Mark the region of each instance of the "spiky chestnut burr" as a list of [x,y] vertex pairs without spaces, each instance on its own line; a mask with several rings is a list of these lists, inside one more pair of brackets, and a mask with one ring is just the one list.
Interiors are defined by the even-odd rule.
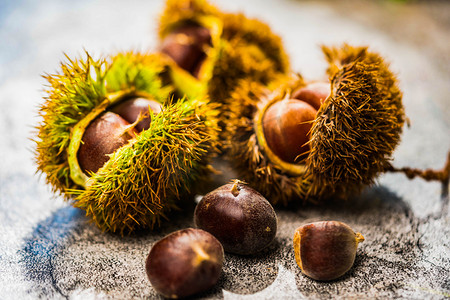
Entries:
[[329,94],[319,109],[312,123],[309,142],[310,150],[306,158],[294,163],[284,160],[274,152],[264,130],[263,120],[267,109],[273,104],[283,100],[292,98],[292,92],[309,86],[300,76],[280,84],[277,88],[264,87],[250,80],[244,82],[233,92],[228,105],[226,136],[227,157],[231,158],[241,177],[273,203],[281,202],[286,203],[292,199],[314,200],[332,197],[344,198],[351,194],[357,194],[363,187],[372,183],[379,174],[386,171],[393,151],[398,143],[405,118],[401,100],[402,96],[395,77],[379,54],[370,51],[365,47],[353,47],[346,45],[340,48],[322,48],[330,65],[329,72]]
[[324,221],[322,222],[316,222],[304,225],[296,229],[293,240],[295,259],[298,265],[304,274],[316,280],[323,281],[328,281],[336,279],[344,275],[353,265],[356,255],[356,251],[359,243],[364,241],[364,237],[359,233],[355,233],[347,224],[336,221]]
[[[65,198],[73,200],[73,205],[84,209],[93,222],[103,230],[122,234],[129,233],[138,228],[151,228],[174,207],[176,200],[194,187],[196,181],[209,171],[208,158],[215,150],[218,132],[216,118],[217,110],[204,99],[194,98],[172,99],[173,87],[162,84],[161,77],[166,68],[160,55],[146,55],[135,53],[126,53],[95,60],[88,55],[85,59],[70,60],[61,64],[61,73],[45,76],[50,84],[47,98],[41,109],[42,122],[38,126],[38,135],[36,139],[36,160],[39,171],[45,174],[54,191],[63,194]],[[102,114],[112,114],[111,110],[119,108],[121,115],[126,115],[119,107],[124,103],[135,105],[128,100],[142,98],[159,103],[162,108],[150,116],[151,121],[148,128],[136,133],[132,138],[108,155],[109,159],[94,173],[84,171],[78,159],[87,128]],[[133,127],[145,119],[144,113],[129,126]],[[146,111],[150,115],[151,105],[147,105]],[[97,133],[95,138],[100,138],[102,134]],[[143,112],[138,106],[136,111]]]
[[[224,13],[204,0],[168,0],[164,11],[160,19],[159,34],[163,49],[168,40],[173,40],[173,33],[179,31],[186,31],[194,25],[198,28],[207,29],[211,38],[211,43],[197,43],[197,49],[201,44],[205,57],[194,71],[187,67],[188,72],[183,72],[179,66],[185,64],[179,63],[172,67],[172,77],[177,86],[181,86],[186,82],[196,82],[199,90],[208,94],[211,100],[223,103],[237,85],[239,81],[245,78],[251,78],[266,85],[280,73],[284,74],[289,72],[289,63],[280,38],[264,23],[255,19],[250,19],[241,14]],[[191,62],[195,62],[194,55],[188,55],[194,47],[185,47],[184,54],[172,55],[178,57],[185,57],[192,56]],[[186,36],[180,39],[189,43],[196,40]],[[200,80],[193,78],[192,74]],[[175,58],[177,62],[182,60]]]
[[224,253],[223,248],[219,241],[212,235],[204,230],[189,228],[174,232],[166,236],[154,244],[146,260],[146,273],[154,289],[161,294],[168,298],[181,298],[190,296],[206,290],[215,285],[221,275],[224,258]]

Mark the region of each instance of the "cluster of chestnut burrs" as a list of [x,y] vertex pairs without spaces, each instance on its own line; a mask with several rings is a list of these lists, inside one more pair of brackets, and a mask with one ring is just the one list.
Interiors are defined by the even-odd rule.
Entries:
[[[416,176],[448,182],[450,163],[441,171],[396,169],[390,162],[406,119],[397,80],[382,57],[365,47],[355,47],[345,44],[340,47],[321,47],[329,65],[326,80],[308,81],[292,71],[280,38],[264,23],[241,14],[225,13],[203,0],[168,0],[159,22],[159,49],[152,53],[119,53],[94,59],[87,52],[85,58],[70,59],[62,63],[60,73],[43,76],[48,80],[47,96],[40,110],[42,121],[37,127],[36,158],[38,168],[56,193],[60,193],[75,206],[81,208],[101,230],[127,234],[139,229],[160,226],[180,199],[192,196],[209,177],[212,157],[219,156],[229,161],[246,185],[238,181],[210,193],[198,205],[195,212],[195,222],[198,228],[174,234],[155,245],[147,261],[147,271],[153,286],[166,296],[186,296],[216,282],[223,259],[223,250],[247,256],[267,246],[275,237],[277,220],[271,204],[347,198],[373,183],[379,174],[389,171],[401,171],[412,177]],[[318,280],[332,280],[344,274],[353,264],[357,244],[364,239],[344,224],[336,221],[301,226],[296,232],[294,242],[297,262],[305,274]],[[178,289],[173,289],[170,261],[177,259],[180,274],[194,274]],[[343,249],[339,261],[326,259],[332,254],[317,251],[316,243],[320,249]],[[175,257],[168,257],[168,247],[189,248],[191,258],[174,253]],[[195,271],[206,275],[207,283],[196,279]],[[339,233],[340,238],[329,238],[328,232]],[[178,240],[186,245],[172,246]],[[242,215],[229,215],[236,210]]]

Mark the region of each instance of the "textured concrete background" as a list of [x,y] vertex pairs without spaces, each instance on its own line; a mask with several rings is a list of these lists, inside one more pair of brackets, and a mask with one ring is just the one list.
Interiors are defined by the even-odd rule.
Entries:
[[[35,175],[32,150],[33,126],[38,122],[37,109],[42,102],[44,80],[39,75],[56,72],[64,52],[72,57],[83,53],[84,49],[96,55],[131,49],[146,50],[155,48],[155,21],[164,1],[97,1],[7,0],[0,2],[0,199],[0,299],[68,298],[73,299],[106,298],[117,299],[158,297],[145,276],[144,261],[153,243],[167,233],[192,225],[193,202],[186,203],[183,211],[171,217],[172,222],[157,232],[144,232],[125,238],[103,233],[88,223],[83,213],[51,194],[41,178]],[[439,183],[429,183],[420,179],[410,180],[399,174],[387,174],[379,177],[378,184],[348,202],[317,206],[278,208],[279,229],[275,243],[259,255],[250,257],[227,255],[222,276],[216,288],[199,297],[207,299],[393,298],[436,299],[450,297],[450,213],[445,189]],[[363,1],[215,0],[215,4],[227,11],[242,11],[267,22],[282,36],[294,68],[309,79],[323,78],[325,66],[318,44],[334,45],[346,42],[356,45],[368,45],[385,56],[400,79],[407,114],[411,121],[411,128],[406,128],[400,145],[395,153],[394,165],[422,168],[441,168],[450,146],[450,3],[442,1],[407,2]],[[366,240],[359,247],[355,264],[349,273],[337,281],[326,283],[315,282],[302,275],[294,260],[292,238],[295,228],[306,222],[329,219],[344,221],[365,236]],[[227,172],[217,182],[234,176]]]

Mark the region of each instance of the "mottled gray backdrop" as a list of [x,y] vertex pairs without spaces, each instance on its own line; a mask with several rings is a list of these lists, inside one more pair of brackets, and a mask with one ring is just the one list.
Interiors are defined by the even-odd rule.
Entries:
[[[0,6],[0,299],[68,298],[73,299],[108,298],[121,299],[158,297],[145,276],[144,261],[153,243],[164,235],[177,229],[192,226],[193,203],[186,203],[183,211],[171,216],[172,222],[157,232],[144,232],[125,238],[103,233],[88,223],[83,213],[51,194],[43,179],[36,175],[33,160],[33,127],[38,121],[37,110],[42,101],[44,79],[39,75],[56,72],[65,52],[72,58],[88,50],[93,56],[131,50],[151,50],[156,48],[156,19],[164,4],[161,0],[132,1],[2,0]],[[222,277],[216,287],[199,297],[211,299],[392,298],[422,299],[450,297],[450,223],[448,197],[442,196],[444,189],[439,183],[428,183],[420,179],[410,180],[399,174],[386,174],[379,178],[377,185],[345,203],[322,206],[278,208],[279,229],[275,243],[259,255],[250,257],[227,255]],[[249,16],[261,18],[280,34],[291,57],[293,68],[309,79],[322,79],[326,65],[319,48],[320,44],[337,45],[347,42],[354,45],[367,45],[387,58],[401,82],[406,110],[412,126],[405,129],[401,143],[395,153],[394,165],[398,167],[439,168],[443,166],[450,144],[450,3],[445,1],[373,1],[215,0],[218,7],[232,12],[243,11]],[[355,264],[349,273],[339,280],[327,283],[315,282],[302,275],[295,263],[292,245],[293,231],[304,222],[330,219],[344,221],[367,238],[359,247]],[[234,177],[227,171],[218,181]]]

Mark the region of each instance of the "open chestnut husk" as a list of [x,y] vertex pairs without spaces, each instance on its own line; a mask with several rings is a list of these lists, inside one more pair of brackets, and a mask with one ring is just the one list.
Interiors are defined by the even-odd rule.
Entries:
[[76,207],[85,210],[87,215],[101,230],[129,234],[136,229],[151,228],[162,225],[161,218],[166,218],[178,199],[192,192],[197,182],[208,174],[210,156],[215,154],[218,132],[216,107],[209,104],[208,99],[187,94],[182,98],[177,97],[178,91],[166,77],[167,61],[159,54],[121,53],[96,60],[87,54],[85,59],[70,59],[61,65],[60,73],[45,76],[49,83],[48,95],[40,110],[43,121],[37,126],[36,151],[37,170],[45,174],[54,191],[60,193]]
[[355,259],[357,247],[360,242],[364,241],[364,237],[360,233],[356,233],[345,223],[334,221],[324,221],[322,222],[317,222],[304,225],[296,229],[293,240],[295,256],[296,262],[304,274],[313,279],[321,281],[327,281],[336,279],[344,275],[353,265]]
[[205,195],[195,208],[194,217],[194,221],[197,227],[213,234],[222,244],[226,252],[244,255],[248,255],[256,253],[264,249],[274,240],[277,230],[277,216],[272,206],[260,193],[237,180],[232,183],[224,185],[216,189]]
[[148,278],[154,289],[159,293],[168,298],[181,298],[193,295],[207,290],[216,284],[220,276],[224,259],[224,254],[222,246],[218,240],[208,232],[198,229],[188,228],[171,233],[154,244],[148,255],[145,266]]
[[251,19],[240,13],[227,13],[223,12],[205,0],[167,0],[159,22],[159,35],[162,52],[170,56],[175,63],[170,72],[173,79],[181,85],[188,81],[197,83],[201,91],[207,93],[212,102],[224,103],[226,99],[242,79],[252,78],[256,81],[266,84],[280,73],[287,74],[290,70],[288,57],[285,51],[280,37],[265,23],[257,19]]
[[[294,75],[289,78],[283,77],[265,86],[253,80],[244,80],[232,93],[225,106],[226,115],[224,134],[226,156],[238,172],[237,176],[264,195],[272,204],[281,203],[286,204],[290,201],[305,201],[318,202],[327,199],[345,199],[362,191],[364,187],[373,183],[379,174],[390,170],[390,162],[395,148],[399,142],[405,118],[402,102],[402,95],[395,75],[389,70],[389,66],[379,54],[372,52],[366,47],[354,47],[345,44],[341,47],[323,47],[324,54],[329,63],[327,88],[321,83],[305,81],[301,75]],[[293,130],[282,130],[284,122],[289,125],[290,111],[298,111],[293,104],[295,100],[320,105],[315,115],[307,121],[293,122],[295,126],[285,126]],[[282,106],[287,99],[291,104],[285,109],[272,112],[270,107]],[[274,121],[270,125],[270,115],[275,115]],[[301,116],[298,112],[292,114],[296,117]]]

